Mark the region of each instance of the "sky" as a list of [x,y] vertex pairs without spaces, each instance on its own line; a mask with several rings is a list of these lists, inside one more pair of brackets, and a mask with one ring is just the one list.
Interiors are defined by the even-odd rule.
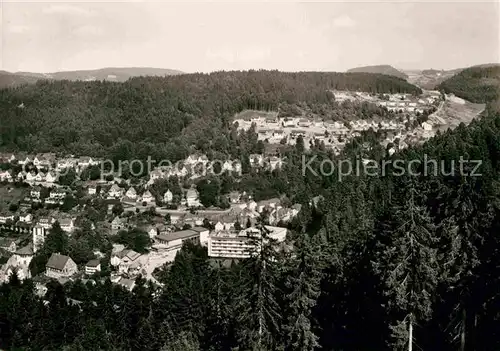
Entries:
[[406,69],[450,69],[470,66],[475,64],[500,62],[500,24],[499,0],[486,2],[384,1],[346,2],[292,2],[288,1],[218,2],[27,2],[0,0],[1,12],[0,69],[11,71],[49,72],[110,67],[151,67],[177,69],[186,72],[206,72],[219,70],[276,69],[287,71],[341,71],[364,65],[387,64]]

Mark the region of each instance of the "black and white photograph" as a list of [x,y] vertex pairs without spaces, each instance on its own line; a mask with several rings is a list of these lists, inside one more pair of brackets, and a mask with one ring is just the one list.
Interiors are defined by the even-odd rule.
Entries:
[[0,0],[0,351],[500,351],[500,1],[433,1],[429,0],[303,1],[44,1]]

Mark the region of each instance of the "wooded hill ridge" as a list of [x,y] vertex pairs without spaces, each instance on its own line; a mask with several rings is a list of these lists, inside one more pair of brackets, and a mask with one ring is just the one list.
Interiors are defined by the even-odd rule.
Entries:
[[[302,175],[300,167],[303,149],[296,146],[290,153],[290,162],[282,173],[262,173],[260,183],[283,177],[281,189],[314,187],[314,191],[302,191],[301,210],[291,225],[288,244],[293,250],[281,250],[271,241],[262,241],[262,248],[252,258],[225,266],[209,260],[205,247],[186,245],[171,266],[162,268],[156,275],[164,287],[156,288],[139,278],[132,293],[112,284],[109,280],[95,285],[78,281],[65,284],[50,283],[43,300],[35,295],[32,281],[19,282],[15,277],[0,287],[0,325],[2,329],[1,348],[12,350],[118,350],[209,351],[260,350],[312,351],[321,350],[370,351],[407,350],[410,339],[414,349],[449,351],[497,351],[500,347],[499,282],[500,272],[500,212],[498,201],[500,194],[500,116],[489,104],[481,119],[439,135],[422,145],[414,146],[392,156],[393,160],[445,160],[447,174],[393,176],[391,171],[384,176],[352,175],[339,182],[335,171],[331,176]],[[361,136],[345,147],[342,159],[354,159],[360,155],[375,160],[388,157],[379,143]],[[463,154],[469,159],[482,160],[481,177],[450,176],[451,160],[457,160]],[[53,249],[64,253],[68,246],[51,231],[47,238]],[[319,191],[324,198],[312,206],[310,200]],[[326,156],[320,151],[314,150],[312,155]],[[416,171],[421,173],[425,167],[422,162]],[[319,160],[312,166],[318,169]]]
[[500,64],[490,64],[471,67],[463,70],[440,84],[437,88],[447,93],[452,93],[461,98],[477,103],[482,103],[494,101],[500,99]]
[[81,80],[85,81],[92,80],[106,80],[119,82],[123,82],[133,77],[142,76],[166,76],[170,75],[183,74],[183,72],[177,70],[145,67],[109,67],[105,68],[90,70],[63,71],[50,73],[18,72],[13,73],[5,71],[0,71],[0,88],[6,88],[20,85],[28,83],[31,84],[39,80]]
[[[401,79],[389,76],[364,73],[332,73],[310,72],[289,73],[274,71],[235,71],[206,74],[202,73],[161,77],[139,77],[130,79],[123,83],[97,81],[93,82],[49,81],[39,81],[35,84],[0,90],[0,147],[38,152],[56,150],[88,155],[103,156],[120,142],[147,143],[152,150],[178,150],[184,155],[187,147],[216,140],[222,131],[230,129],[230,122],[235,113],[248,109],[277,111],[291,105],[304,104],[316,110],[330,110],[338,106],[330,90],[357,90],[379,93],[399,92],[419,94],[421,90]],[[179,159],[170,154],[171,159]]]
[[357,73],[361,72],[366,73],[383,74],[397,77],[403,79],[407,79],[408,75],[401,71],[389,65],[375,65],[371,66],[367,66],[352,68],[346,71],[349,72]]

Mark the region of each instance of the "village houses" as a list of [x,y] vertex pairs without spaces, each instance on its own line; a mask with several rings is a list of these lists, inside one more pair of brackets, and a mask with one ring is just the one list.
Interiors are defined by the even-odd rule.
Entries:
[[2,249],[9,252],[15,252],[17,248],[15,239],[0,237],[0,249]]
[[23,212],[19,213],[19,221],[26,223],[31,223],[33,218],[32,214],[27,212]]
[[151,203],[155,201],[155,199],[151,192],[148,190],[146,190],[143,194],[141,198],[140,199],[141,202]]
[[117,216],[116,216],[111,223],[111,229],[114,230],[121,230],[125,228],[127,221],[125,218],[121,218]]
[[129,199],[136,200],[137,198],[137,193],[134,187],[130,187],[125,194],[125,197]]
[[70,218],[59,219],[59,223],[62,230],[68,233],[72,233],[74,230],[74,220]]
[[173,193],[169,190],[167,190],[163,196],[163,202],[166,204],[170,204],[172,202],[173,198]]
[[147,264],[148,260],[148,256],[135,252],[134,250],[124,249],[124,250],[117,252],[112,253],[110,262],[112,266],[117,267],[120,274],[127,273],[131,275],[139,273],[142,268]]
[[33,198],[39,199],[41,194],[41,188],[38,186],[34,187],[30,190],[30,196]]
[[53,253],[49,259],[46,265],[46,273],[45,271],[46,276],[57,279],[58,278],[69,277],[77,273],[78,269],[76,264],[70,257],[56,253]]
[[197,190],[193,188],[192,188],[188,190],[186,194],[186,198],[187,206],[190,207],[197,207],[201,206],[201,203],[199,201],[199,195]]
[[88,262],[85,266],[85,274],[88,275],[92,275],[96,273],[101,271],[101,265],[99,260],[95,259]]
[[14,215],[7,212],[4,212],[0,213],[0,223],[4,223],[3,224],[14,220]]
[[123,189],[118,186],[117,184],[113,184],[109,190],[108,195],[108,199],[113,199],[113,198],[117,199],[121,197],[123,193]]

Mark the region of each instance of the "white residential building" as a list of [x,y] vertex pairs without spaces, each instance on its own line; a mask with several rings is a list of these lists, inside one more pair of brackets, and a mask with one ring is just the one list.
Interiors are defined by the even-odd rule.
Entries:
[[147,191],[142,195],[141,200],[143,202],[150,203],[155,201],[155,199],[149,190],[145,190]]
[[99,260],[90,260],[85,266],[85,274],[90,275],[92,275],[96,273],[101,271],[101,265]]
[[33,218],[31,214],[29,213],[23,213],[19,214],[19,221],[26,223],[31,223]]
[[117,184],[113,184],[110,189],[108,193],[108,198],[110,199],[115,198],[119,198],[121,197],[123,193],[123,189],[120,188]]
[[[255,228],[248,228],[237,233],[231,232],[222,232],[210,234],[208,238],[208,253],[210,257],[225,258],[233,258],[237,259],[248,258],[257,249],[252,242],[252,237],[257,239],[260,235],[260,231]],[[286,228],[266,226],[266,229],[270,232],[269,237],[274,239],[282,243],[286,238],[287,230]]]
[[77,273],[78,269],[76,264],[71,258],[67,256],[54,253],[49,259],[46,265],[46,276],[53,278],[69,277]]
[[173,193],[169,190],[167,190],[164,195],[163,198],[163,202],[169,204],[167,203],[171,203],[173,199]]
[[12,214],[6,213],[1,213],[0,216],[0,223],[7,223],[9,220],[12,221],[14,220],[14,216]]
[[111,257],[110,264],[118,268],[118,272],[122,274],[124,273],[133,274],[138,273],[148,262],[148,255],[142,255],[132,250],[126,249],[125,250],[118,252],[113,253]]
[[56,182],[58,178],[57,174],[53,171],[49,171],[51,172],[48,172],[45,178],[45,181],[48,183],[52,183]]
[[432,128],[432,124],[427,122],[423,122],[422,124],[422,128],[426,131],[431,131],[433,127]]
[[264,158],[263,155],[259,154],[251,154],[249,157],[249,162],[251,167],[263,166],[264,162]]
[[35,187],[31,189],[30,194],[32,198],[34,198],[39,199],[40,197],[41,191],[40,187]]
[[52,224],[56,221],[52,218],[44,217],[39,218],[39,219],[37,224],[43,228],[47,230],[49,230],[52,226]]
[[137,193],[134,187],[130,187],[125,194],[125,197],[129,198],[134,200],[137,199]]
[[91,195],[95,195],[97,192],[97,187],[92,185],[88,187],[88,194]]
[[50,192],[50,197],[59,200],[63,200],[66,196],[66,192],[63,190],[59,190],[57,189]]
[[10,172],[6,170],[7,171],[0,171],[0,181],[12,182],[13,178]]
[[60,226],[62,230],[68,233],[72,233],[74,229],[74,223],[73,219],[61,219],[59,222]]
[[201,203],[199,201],[199,195],[197,190],[193,188],[192,188],[188,190],[186,194],[186,198],[187,206],[190,207],[197,207],[201,206]]

